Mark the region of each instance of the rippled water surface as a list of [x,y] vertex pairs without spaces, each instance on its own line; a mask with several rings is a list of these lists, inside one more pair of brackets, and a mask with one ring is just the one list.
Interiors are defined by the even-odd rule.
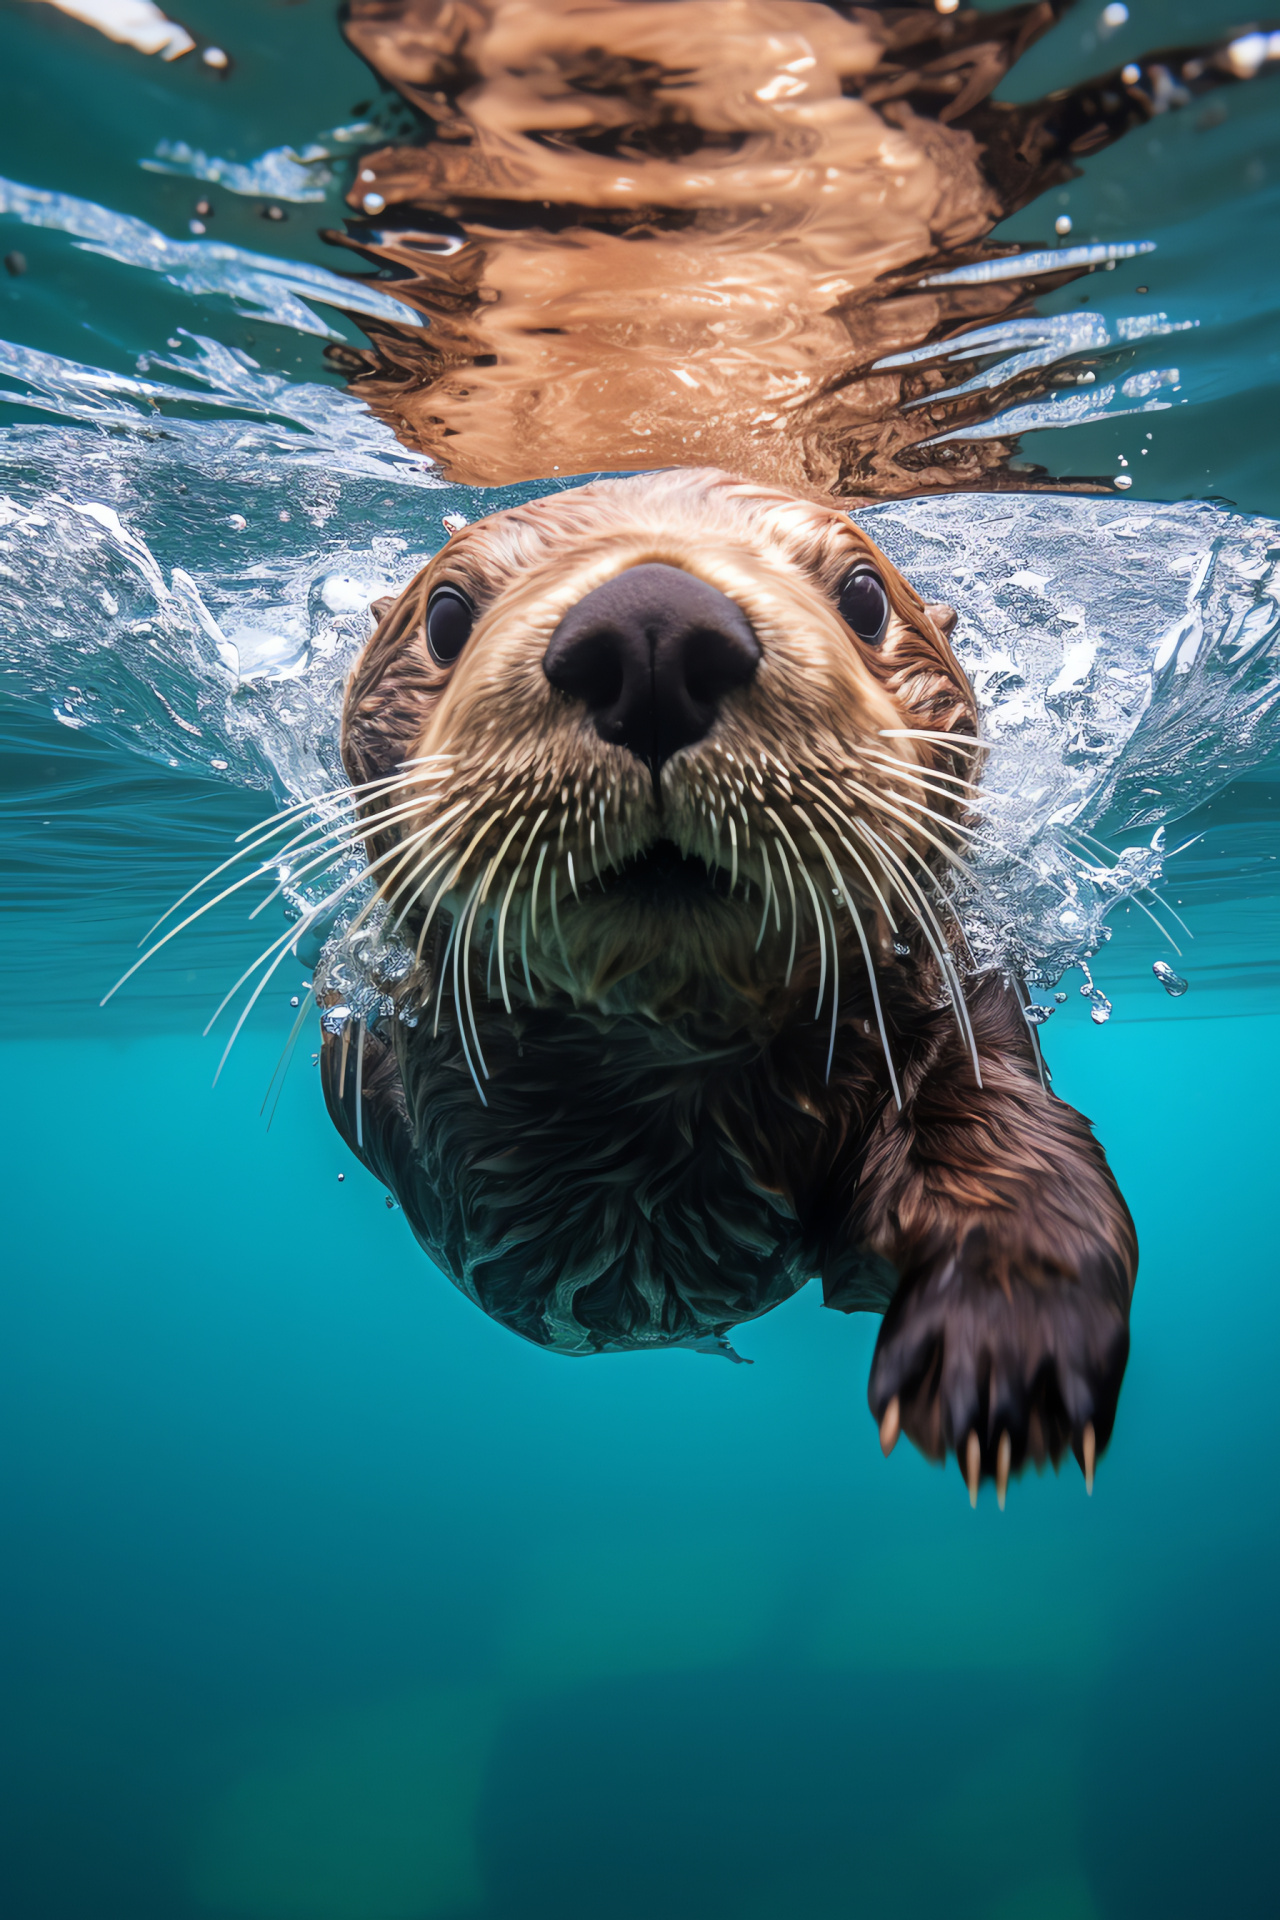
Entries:
[[[992,1920],[1271,1913],[1276,1753],[1275,1253],[1269,1224],[1280,981],[1277,369],[1280,41],[1215,0],[1037,9],[1045,34],[1026,48],[996,11],[742,6],[742,48],[702,6],[602,7],[515,60],[523,15],[477,7],[508,50],[482,81],[391,31],[406,9],[352,6],[345,40],[327,5],[210,0],[180,16],[196,48],[165,63],[34,0],[4,0],[0,196],[0,608],[7,1219],[4,1297],[3,1909],[23,1920],[625,1920],[954,1914]],[[443,1282],[330,1126],[302,1044],[268,1130],[262,1105],[306,970],[277,974],[211,1092],[222,1043],[199,1030],[261,940],[233,898],[99,1008],[148,925],[266,811],[336,779],[335,709],[373,597],[401,584],[464,517],[596,470],[705,458],[841,490],[926,598],[951,601],[992,753],[970,935],[1029,976],[1056,1089],[1094,1118],[1138,1223],[1143,1258],[1120,1419],[1090,1502],[1075,1466],[1015,1484],[1004,1514],[903,1447],[882,1461],[864,1397],[876,1322],[823,1312],[813,1288],[735,1338],[750,1368],[679,1351],[568,1363],[515,1340]],[[800,140],[779,75],[813,72],[834,102]],[[570,68],[601,122],[541,138]],[[1000,176],[965,174],[957,124],[1011,155]],[[666,68],[720,74],[688,111],[663,106]],[[969,66],[933,36],[951,21],[1004,68]],[[758,72],[762,35],[809,35]]]

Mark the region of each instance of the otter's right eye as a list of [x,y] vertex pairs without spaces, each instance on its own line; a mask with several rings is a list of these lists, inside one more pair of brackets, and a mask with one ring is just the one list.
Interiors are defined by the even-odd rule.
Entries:
[[430,651],[437,664],[448,665],[457,659],[469,638],[476,619],[476,611],[467,596],[458,588],[446,585],[435,588],[429,598],[426,615],[426,633]]

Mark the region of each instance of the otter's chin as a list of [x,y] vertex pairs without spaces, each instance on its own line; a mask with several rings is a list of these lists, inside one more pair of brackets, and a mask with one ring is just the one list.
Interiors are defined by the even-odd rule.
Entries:
[[754,945],[759,914],[731,884],[731,874],[661,838],[609,874],[605,882],[584,890],[580,903],[562,917],[564,950],[574,978],[575,998],[610,1013],[640,1013],[666,1023],[692,1013],[725,1016],[762,998]]

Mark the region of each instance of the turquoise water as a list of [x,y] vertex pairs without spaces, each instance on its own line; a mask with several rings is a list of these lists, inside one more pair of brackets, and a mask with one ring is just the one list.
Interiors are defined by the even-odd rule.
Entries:
[[[288,1026],[287,987],[260,1010],[215,1092],[203,1019],[254,948],[238,914],[166,957],[144,989],[96,1009],[146,925],[264,809],[263,798],[141,759],[18,701],[5,707],[5,1242],[0,1398],[3,1521],[0,1907],[18,1920],[787,1920],[885,1914],[1038,1920],[1273,1912],[1279,1573],[1270,1358],[1279,1332],[1271,1199],[1279,999],[1276,767],[1243,776],[1170,835],[1204,834],[1170,869],[1168,893],[1194,930],[1187,998],[1171,1002],[1151,979],[1152,929],[1123,911],[1099,971],[1116,1009],[1101,1030],[1074,989],[1045,1037],[1058,1091],[1094,1118],[1138,1223],[1143,1253],[1121,1416],[1091,1501],[1073,1464],[969,1508],[961,1481],[902,1447],[882,1461],[864,1399],[876,1322],[823,1312],[815,1288],[740,1334],[746,1368],[682,1352],[565,1363],[512,1339],[435,1275],[326,1119],[314,1077],[295,1067],[269,1133],[257,1110]],[[1177,343],[1186,406],[1156,417],[1149,455],[1132,419],[1028,436],[1022,451],[1061,475],[1132,466],[1135,498],[1226,497],[1248,512],[1276,515],[1277,94],[1262,84],[1232,92],[1216,125],[1173,115],[1098,158],[1068,190],[1077,237],[1157,240],[1141,279],[1173,316],[1201,322]],[[0,131],[0,174],[91,199],[180,236],[200,187],[136,168],[162,138],[242,159],[333,126],[375,90],[321,6],[206,5],[183,20],[237,55],[226,83],[186,60],[165,68],[25,0],[0,13],[13,113]],[[5,219],[29,272],[0,284],[6,338],[122,374],[179,325],[251,351],[292,378],[332,383],[316,338],[274,328]],[[254,250],[325,265],[314,231],[336,208],[294,205],[283,225],[219,194],[219,235]],[[1213,31],[1234,15],[1207,4],[1135,6],[1104,58]],[[1018,71],[1021,95],[1081,77],[1100,59],[1077,12]],[[1017,238],[1047,240],[1057,202],[1008,223]],[[1103,285],[1117,313],[1138,299],[1133,271]]]

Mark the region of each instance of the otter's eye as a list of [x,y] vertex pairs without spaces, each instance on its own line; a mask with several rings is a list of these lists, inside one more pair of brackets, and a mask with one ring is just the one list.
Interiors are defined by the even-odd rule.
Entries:
[[431,655],[441,665],[451,664],[459,656],[471,633],[476,617],[475,610],[467,596],[458,588],[446,585],[435,588],[429,598],[426,616],[426,633]]
[[844,582],[839,595],[838,608],[841,617],[855,634],[867,644],[877,645],[883,637],[888,624],[890,609],[887,593],[881,578],[873,568],[864,564],[857,567]]

